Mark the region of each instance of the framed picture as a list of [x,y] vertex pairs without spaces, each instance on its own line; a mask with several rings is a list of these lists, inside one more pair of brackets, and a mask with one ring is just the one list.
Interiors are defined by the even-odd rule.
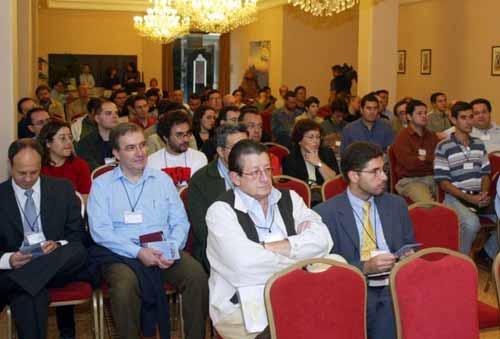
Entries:
[[422,49],[421,52],[421,57],[420,74],[425,75],[429,75],[431,74],[432,54],[431,49]]
[[500,76],[500,46],[493,46],[492,49],[491,69],[491,75],[494,76]]
[[406,50],[398,50],[398,64],[397,73],[400,74],[405,74],[406,72]]

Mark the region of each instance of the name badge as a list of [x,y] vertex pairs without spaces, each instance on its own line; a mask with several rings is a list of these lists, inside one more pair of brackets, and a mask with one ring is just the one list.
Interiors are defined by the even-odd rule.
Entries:
[[463,169],[466,170],[472,170],[474,168],[474,164],[470,162],[466,162],[465,164],[464,162]]
[[488,134],[483,134],[485,135],[481,135],[480,138],[482,141],[489,141],[490,139],[490,135]]
[[424,149],[418,149],[418,155],[421,156],[426,156],[426,150]]
[[106,165],[111,164],[115,162],[115,158],[113,157],[109,157],[111,158],[106,157],[105,159],[104,157],[104,161]]
[[29,245],[32,245],[46,241],[46,239],[42,231],[37,233],[35,233],[27,234],[26,237],[27,240]]
[[125,211],[124,214],[124,223],[127,224],[139,224],[143,223],[143,215],[141,211],[134,211],[136,212],[129,211]]

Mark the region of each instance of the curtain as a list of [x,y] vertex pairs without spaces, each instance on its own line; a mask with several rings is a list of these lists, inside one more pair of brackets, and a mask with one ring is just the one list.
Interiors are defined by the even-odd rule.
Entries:
[[219,90],[223,96],[231,92],[230,83],[230,32],[221,35],[219,41],[219,48],[220,52],[219,61]]
[[168,91],[169,96],[173,92],[174,88],[173,63],[173,43],[162,44],[162,77],[163,89]]

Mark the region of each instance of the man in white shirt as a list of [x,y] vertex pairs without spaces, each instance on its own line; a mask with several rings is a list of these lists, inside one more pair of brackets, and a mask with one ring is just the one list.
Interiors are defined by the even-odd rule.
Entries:
[[301,260],[328,255],[333,245],[330,234],[318,214],[308,208],[300,197],[293,191],[275,189],[272,185],[272,169],[266,147],[251,140],[242,140],[233,147],[229,156],[229,176],[235,188],[226,192],[208,209],[206,217],[208,230],[207,255],[211,266],[209,282],[210,300],[210,315],[216,329],[226,339],[254,338],[260,333],[248,333],[244,327],[240,302],[236,292],[241,287],[264,285],[273,274]]
[[177,110],[166,114],[158,123],[157,128],[157,133],[165,143],[165,147],[148,156],[148,163],[150,167],[161,170],[168,174],[178,188],[187,185],[192,175],[207,164],[207,158],[202,152],[189,148],[189,142],[192,135],[191,128],[191,122],[188,114],[181,110]]

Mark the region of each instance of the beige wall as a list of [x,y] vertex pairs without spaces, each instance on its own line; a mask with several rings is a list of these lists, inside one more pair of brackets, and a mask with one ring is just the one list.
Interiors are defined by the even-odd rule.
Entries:
[[39,12],[39,55],[45,58],[51,53],[88,54],[123,55],[137,55],[139,71],[143,72],[147,86],[150,78],[155,77],[161,82],[161,45],[140,37],[133,28],[132,19],[135,14],[128,12],[95,11],[79,10],[51,9],[41,8]]
[[[491,46],[500,45],[500,22],[497,17],[500,12],[500,0],[427,0],[421,2],[401,6],[400,11],[398,49],[407,49],[407,72],[403,75],[398,75],[398,97],[409,96],[414,96],[428,102],[431,93],[435,91],[442,91],[448,94],[449,99],[459,99],[468,101],[477,97],[484,97],[492,101],[494,119],[500,123],[500,77],[491,77]],[[420,75],[420,49],[432,49],[432,75]]]

